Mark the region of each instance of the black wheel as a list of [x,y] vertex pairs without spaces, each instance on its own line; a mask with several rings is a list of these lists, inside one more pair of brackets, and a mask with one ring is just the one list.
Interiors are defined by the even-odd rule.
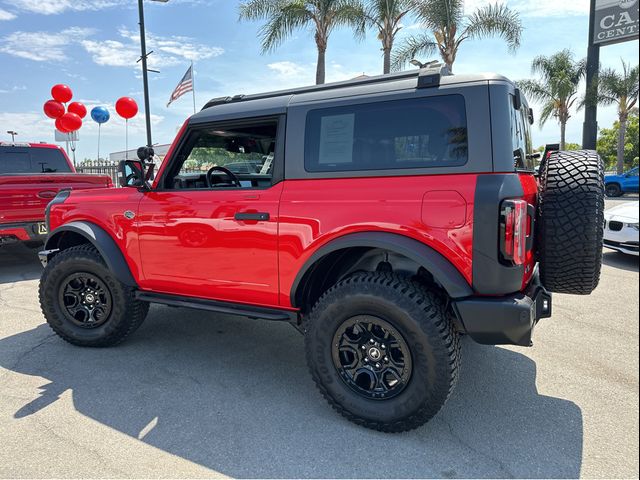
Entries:
[[142,324],[148,312],[149,303],[136,300],[133,296],[133,289],[119,282],[107,267],[97,250],[92,245],[81,245],[62,251],[49,262],[42,275],[39,290],[41,308],[48,324],[61,338],[75,345],[93,347],[105,347],[114,345],[122,341]]
[[331,288],[319,299],[305,323],[306,329],[305,340],[307,361],[313,378],[320,391],[334,409],[351,421],[369,428],[389,432],[399,432],[413,429],[425,423],[437,413],[447,400],[456,383],[459,369],[459,339],[448,317],[444,303],[438,296],[412,281],[388,273],[361,273],[344,279]]
[[623,195],[622,189],[621,188],[619,184],[612,183],[606,185],[606,195],[609,197],[619,197]]
[[565,151],[552,153],[542,166],[540,176],[540,195],[537,224],[538,254],[542,284],[551,292],[588,295],[598,286],[601,270],[604,221],[604,164],[595,151]]

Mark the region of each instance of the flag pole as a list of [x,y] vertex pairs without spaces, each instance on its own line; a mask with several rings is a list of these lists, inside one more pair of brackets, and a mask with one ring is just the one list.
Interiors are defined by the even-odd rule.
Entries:
[[196,106],[195,87],[195,73],[193,67],[193,61],[191,61],[191,65],[192,85],[192,92],[193,102],[193,106],[194,116],[196,112]]

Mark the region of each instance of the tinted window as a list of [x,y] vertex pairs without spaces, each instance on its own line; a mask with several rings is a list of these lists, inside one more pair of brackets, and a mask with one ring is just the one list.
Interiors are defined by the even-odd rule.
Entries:
[[62,172],[67,173],[71,171],[66,159],[58,149],[48,148],[20,147],[0,147],[0,174],[17,173],[47,173]]
[[465,164],[468,157],[467,126],[464,99],[461,95],[443,96],[355,105],[310,111],[307,116],[305,147],[305,169],[310,172],[404,169],[445,166],[456,166]]
[[510,94],[509,99],[511,103],[511,136],[513,148],[514,164],[515,168],[520,169],[533,170],[534,166],[534,162],[529,155],[533,151],[530,129],[530,124],[528,120],[527,109],[524,105],[518,110],[514,108],[514,96]]

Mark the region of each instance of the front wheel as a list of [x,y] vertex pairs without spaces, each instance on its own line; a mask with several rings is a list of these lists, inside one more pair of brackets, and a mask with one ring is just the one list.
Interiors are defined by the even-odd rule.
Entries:
[[448,318],[444,303],[438,296],[414,282],[391,274],[379,273],[362,273],[344,279],[327,291],[315,305],[306,324],[305,340],[307,361],[314,381],[331,406],[349,420],[369,428],[389,432],[399,432],[413,429],[425,423],[437,413],[447,400],[456,383],[459,369],[459,338]]
[[148,312],[149,304],[135,299],[133,295],[133,289],[123,284],[115,278],[96,249],[90,245],[80,245],[60,252],[49,262],[42,275],[39,288],[40,304],[47,323],[61,338],[75,345],[91,347],[105,347],[114,345],[122,341],[142,324]]
[[606,196],[614,198],[619,197],[623,195],[622,189],[621,189],[620,185],[616,184],[607,184],[605,190]]

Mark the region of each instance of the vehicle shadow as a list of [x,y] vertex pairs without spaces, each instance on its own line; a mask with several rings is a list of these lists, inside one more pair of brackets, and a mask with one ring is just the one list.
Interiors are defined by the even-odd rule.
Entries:
[[612,267],[628,271],[637,272],[640,270],[640,261],[639,257],[624,254],[620,252],[605,249],[603,253],[603,264]]
[[0,340],[0,366],[8,370],[47,379],[30,401],[13,414],[17,422],[53,404],[64,391],[71,390],[76,411],[103,424],[163,450],[232,477],[311,477],[322,478],[367,477],[539,477],[579,477],[582,458],[583,430],[581,410],[572,402],[539,394],[536,389],[536,364],[526,356],[508,349],[480,346],[464,338],[463,371],[456,391],[444,409],[428,425],[404,434],[383,434],[352,425],[330,409],[313,386],[305,365],[302,336],[288,325],[154,306],[145,325],[125,343],[113,349],[76,348],[55,337],[46,325]]
[[40,278],[42,271],[42,267],[39,261],[37,253],[37,249],[29,249],[21,244],[7,245],[0,247],[0,284],[9,283]]

